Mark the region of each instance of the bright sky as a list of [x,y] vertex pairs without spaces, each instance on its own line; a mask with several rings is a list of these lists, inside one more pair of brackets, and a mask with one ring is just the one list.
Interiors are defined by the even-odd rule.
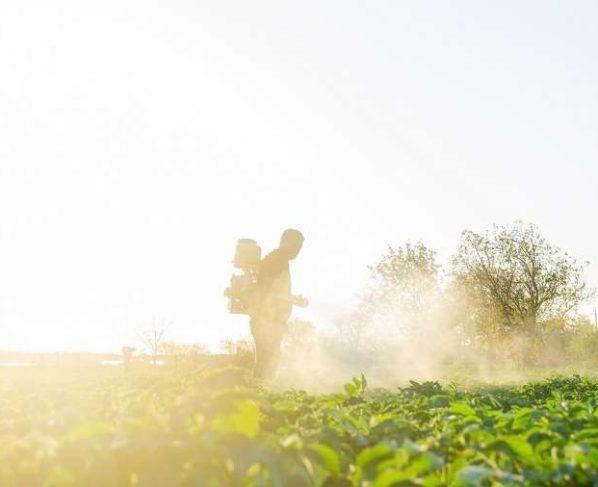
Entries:
[[253,237],[269,252],[285,227],[295,226],[306,234],[304,250],[293,265],[295,291],[310,297],[313,305],[307,316],[323,324],[347,310],[368,276],[366,266],[375,262],[388,246],[421,239],[446,261],[464,228],[479,230],[518,219],[535,222],[549,239],[582,260],[593,261],[587,277],[592,286],[598,286],[598,233],[596,225],[598,170],[598,2],[381,1],[273,2],[83,0],[43,2],[4,0],[0,4],[0,349],[117,351],[154,322],[167,323],[171,340],[217,344],[220,339],[247,333],[247,319],[228,315],[223,294],[237,237]]

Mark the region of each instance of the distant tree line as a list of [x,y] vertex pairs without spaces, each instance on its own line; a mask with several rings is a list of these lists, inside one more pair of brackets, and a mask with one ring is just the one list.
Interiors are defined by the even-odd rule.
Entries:
[[[459,245],[446,270],[437,263],[436,253],[422,243],[390,247],[377,264],[371,268],[371,280],[354,313],[340,325],[343,338],[357,348],[368,348],[372,351],[417,338],[423,343],[436,343],[446,352],[448,342],[455,349],[461,350],[465,348],[487,354],[491,361],[512,360],[521,363],[541,364],[556,354],[565,357],[569,348],[584,348],[580,336],[584,336],[589,350],[598,340],[590,320],[579,313],[580,306],[595,294],[585,283],[583,273],[589,263],[580,263],[567,253],[547,242],[534,225],[517,222],[509,226],[496,227],[482,234],[467,230],[462,233]],[[588,356],[583,350],[578,350],[577,356]]]

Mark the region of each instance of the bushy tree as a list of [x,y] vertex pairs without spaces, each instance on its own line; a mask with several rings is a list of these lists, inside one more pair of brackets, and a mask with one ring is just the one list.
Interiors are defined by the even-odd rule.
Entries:
[[362,296],[355,313],[343,322],[341,332],[361,348],[378,348],[386,346],[416,330],[427,320],[429,320],[431,311],[435,308],[440,291],[439,280],[440,267],[436,261],[436,254],[420,242],[396,247],[390,247],[375,266],[370,267],[371,275],[369,286]]
[[570,330],[570,338],[567,349],[567,358],[569,362],[583,367],[585,366],[595,368],[598,363],[598,330],[593,322],[586,318],[580,318]]
[[440,267],[436,261],[436,253],[427,247],[422,242],[413,245],[408,243],[401,247],[394,248],[390,247],[378,264],[370,268],[373,286],[370,296],[377,303],[385,302],[394,306],[399,306],[405,313],[411,317],[421,316],[431,305],[430,301],[435,299],[439,286],[439,275]]
[[586,264],[580,264],[568,254],[547,242],[534,225],[518,222],[512,226],[496,227],[490,232],[480,234],[467,230],[462,233],[459,249],[453,261],[453,281],[486,308],[491,307],[499,319],[499,331],[503,333],[522,332],[537,338],[547,323],[557,320],[564,320],[571,316],[591,294],[584,281],[582,274]]

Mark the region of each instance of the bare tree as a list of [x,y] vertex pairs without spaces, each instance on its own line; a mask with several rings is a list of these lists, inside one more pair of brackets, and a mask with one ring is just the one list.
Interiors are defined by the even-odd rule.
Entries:
[[168,326],[158,323],[154,323],[151,328],[138,332],[138,338],[141,343],[144,350],[151,355],[153,364],[156,365],[157,361],[157,357],[161,349]]

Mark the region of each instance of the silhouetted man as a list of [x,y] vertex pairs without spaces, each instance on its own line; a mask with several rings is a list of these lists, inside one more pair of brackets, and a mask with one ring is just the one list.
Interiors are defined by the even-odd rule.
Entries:
[[301,296],[293,296],[291,290],[291,280],[289,266],[289,261],[294,259],[301,249],[304,239],[303,235],[298,230],[288,229],[283,232],[279,247],[264,257],[259,265],[254,306],[251,315],[251,330],[255,344],[255,354],[254,377],[265,378],[272,376],[276,370],[280,353],[280,348],[286,323],[291,314],[293,305],[306,306],[308,302]]

